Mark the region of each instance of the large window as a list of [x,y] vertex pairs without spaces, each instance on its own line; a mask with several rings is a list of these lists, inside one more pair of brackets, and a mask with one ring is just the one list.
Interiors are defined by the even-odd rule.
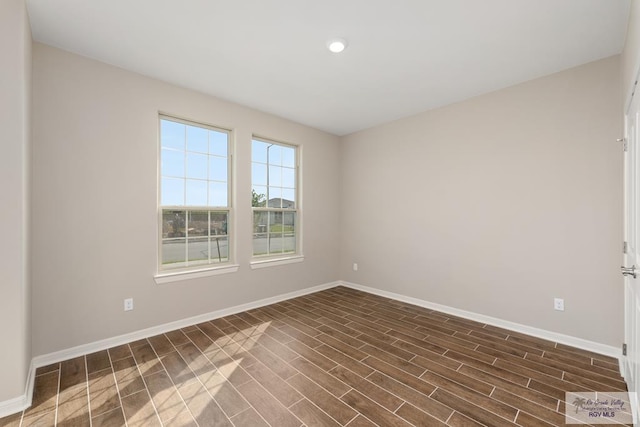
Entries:
[[298,181],[298,149],[294,146],[277,143],[272,141],[254,138],[252,142],[252,198],[253,220],[253,257],[264,257],[294,254],[299,252],[298,226],[299,218]]
[[229,223],[231,211],[229,194],[230,180],[229,131],[160,115],[160,144],[161,148],[160,185],[160,270],[181,269],[197,269],[229,261]]

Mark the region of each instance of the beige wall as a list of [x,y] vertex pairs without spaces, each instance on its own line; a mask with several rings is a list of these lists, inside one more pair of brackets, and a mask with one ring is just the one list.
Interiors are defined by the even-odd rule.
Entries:
[[637,77],[638,70],[640,66],[640,4],[638,0],[632,0],[631,5],[625,45],[622,55],[622,75],[624,110],[629,102],[634,81]]
[[[622,135],[620,58],[616,56],[361,132],[342,138],[341,200],[342,228],[341,278],[351,282],[610,345],[619,346],[623,335],[623,284],[619,272],[622,238],[622,152],[615,140]],[[553,297],[565,298],[566,312],[552,310]],[[352,262],[359,263],[359,272],[352,271]]]
[[[39,355],[248,302],[334,281],[338,275],[338,190],[339,141],[337,137],[257,111],[167,84],[40,44],[34,44],[33,209],[33,332],[34,354]],[[239,272],[161,285],[154,283],[157,248],[157,133],[158,111],[231,129],[235,134],[236,222]],[[251,271],[250,144],[252,133],[279,140],[303,145],[304,262]],[[125,297],[134,297],[135,311],[125,313],[122,308]]]
[[30,297],[28,265],[28,169],[30,113],[31,57],[31,40],[29,23],[23,0],[5,0],[0,3],[0,56],[2,60],[0,72],[0,132],[3,152],[0,156],[0,193],[2,197],[2,207],[0,211],[0,224],[4,224],[0,243],[0,334],[3,350],[0,350],[0,402],[18,397],[24,393],[27,375],[31,357],[30,326]]

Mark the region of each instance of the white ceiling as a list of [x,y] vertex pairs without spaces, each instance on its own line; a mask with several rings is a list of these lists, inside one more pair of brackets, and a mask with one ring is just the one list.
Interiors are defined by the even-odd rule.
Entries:
[[[133,71],[281,116],[338,135],[343,135],[622,52],[631,0],[27,0],[34,40],[45,43]],[[342,54],[331,54],[326,48],[326,41],[333,37],[344,37],[350,44]]]

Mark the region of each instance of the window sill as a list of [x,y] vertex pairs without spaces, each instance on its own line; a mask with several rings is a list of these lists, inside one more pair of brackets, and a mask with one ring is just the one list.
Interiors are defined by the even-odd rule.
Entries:
[[237,272],[239,267],[236,263],[231,265],[227,265],[204,269],[186,271],[166,272],[161,273],[154,276],[155,284],[162,284],[211,276],[224,274]]
[[250,262],[251,269],[257,269],[270,267],[289,264],[303,262],[305,257],[302,255],[295,255],[290,257],[280,258],[276,258],[260,260],[255,260]]

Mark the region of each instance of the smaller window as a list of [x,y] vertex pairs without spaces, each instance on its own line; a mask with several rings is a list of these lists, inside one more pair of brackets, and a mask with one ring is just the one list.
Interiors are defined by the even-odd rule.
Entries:
[[229,131],[187,121],[160,116],[160,270],[183,269],[195,269],[229,261],[230,247],[228,228],[231,212],[229,200],[230,172],[229,139]]
[[262,139],[254,138],[252,142],[252,199],[253,221],[253,257],[264,257],[296,254],[300,253],[299,242],[299,231],[298,226],[300,213],[298,195],[298,151],[297,147]]

